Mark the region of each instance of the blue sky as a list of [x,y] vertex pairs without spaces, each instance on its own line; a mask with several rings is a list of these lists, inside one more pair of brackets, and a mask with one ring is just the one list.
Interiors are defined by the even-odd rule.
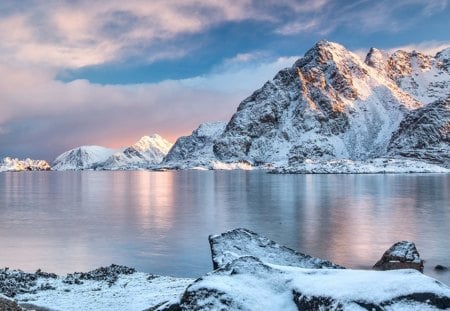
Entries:
[[450,9],[448,0],[347,1],[327,0],[305,1],[281,0],[222,0],[118,1],[47,1],[25,0],[21,1],[1,1],[0,9],[0,72],[4,78],[0,83],[0,156],[31,157],[52,160],[58,153],[79,145],[94,144],[116,147],[130,145],[145,134],[158,133],[173,141],[179,136],[188,134],[200,123],[206,121],[227,120],[242,100],[282,68],[290,65],[317,41],[323,38],[340,43],[362,56],[372,46],[388,50],[413,49],[433,54],[442,48],[450,46]]

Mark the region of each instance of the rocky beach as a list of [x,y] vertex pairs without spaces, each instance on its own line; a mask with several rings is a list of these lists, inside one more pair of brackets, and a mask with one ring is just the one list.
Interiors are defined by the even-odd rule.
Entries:
[[37,270],[34,274],[6,268],[0,270],[0,310],[190,310],[383,310],[444,310],[450,308],[450,287],[421,273],[424,264],[413,242],[401,241],[391,246],[371,270],[359,270],[347,269],[332,262],[295,251],[247,229],[236,229],[217,235],[211,235],[209,239],[214,270],[197,279],[160,276],[139,272],[132,268],[118,265],[103,267],[84,273],[78,272],[62,276]]

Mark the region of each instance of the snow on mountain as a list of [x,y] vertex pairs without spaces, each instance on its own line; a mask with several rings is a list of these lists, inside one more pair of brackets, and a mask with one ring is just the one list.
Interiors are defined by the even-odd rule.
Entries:
[[137,142],[131,146],[121,150],[107,148],[99,146],[82,146],[65,152],[56,158],[53,164],[52,170],[85,170],[89,169],[102,170],[129,170],[147,168],[153,165],[160,163],[172,146],[172,144],[157,134],[149,136],[144,136]]
[[96,169],[111,170],[124,170],[144,168],[148,168],[152,165],[159,164],[170,150],[173,144],[156,134],[153,135],[142,137],[138,142],[122,151],[115,153],[109,157],[104,162],[99,164]]
[[306,159],[318,159],[322,160],[341,159],[363,160],[384,154],[392,132],[396,130],[406,111],[415,108],[421,107],[421,103],[404,92],[392,81],[361,61],[358,56],[348,51],[341,45],[324,41],[320,41],[290,68],[284,69],[262,87],[241,103],[228,125],[224,133],[214,145],[215,154],[222,160],[245,159],[256,164],[271,162],[283,164],[290,162],[302,162]]
[[54,161],[52,166],[52,170],[62,171],[69,170],[81,170],[92,169],[95,164],[103,162],[107,160],[110,156],[114,154],[117,150],[103,147],[99,146],[80,146],[82,147],[75,148],[65,152],[58,156]]
[[180,137],[173,146],[162,162],[163,167],[183,169],[183,168],[203,166],[210,166],[215,159],[215,156],[213,150],[213,145],[217,138],[224,132],[226,124],[225,122],[213,122],[211,123],[203,123],[189,136]]
[[366,63],[375,68],[394,81],[403,90],[422,103],[427,104],[436,100],[450,95],[450,48],[439,53],[434,57],[420,53],[415,51],[407,52],[399,50],[390,55],[377,49],[372,48],[366,58]]
[[393,135],[388,148],[390,156],[399,156],[407,158],[413,158],[425,160],[429,162],[438,164],[450,168],[450,97],[436,101],[422,108],[409,112],[400,124],[399,128]]
[[26,171],[45,171],[50,170],[50,165],[46,161],[42,160],[34,160],[28,158],[24,160],[20,160],[16,158],[6,157],[0,160],[0,172],[15,171],[13,172]]
[[[438,99],[446,98],[450,91],[449,49],[439,53],[434,57],[415,52],[398,51],[392,54],[375,49],[370,50],[364,62],[341,45],[323,40],[319,42],[290,68],[283,69],[270,81],[242,102],[223,131],[218,131],[210,135],[202,136],[196,131],[190,136],[179,139],[163,163],[177,163],[171,167],[184,168],[198,165],[208,168],[214,168],[212,163],[249,163],[255,166],[272,165],[279,167],[300,165],[306,160],[320,163],[324,161],[349,160],[356,164],[371,159],[387,157],[393,134],[397,132],[402,121],[412,112]],[[442,141],[444,145],[448,146],[448,142]]]

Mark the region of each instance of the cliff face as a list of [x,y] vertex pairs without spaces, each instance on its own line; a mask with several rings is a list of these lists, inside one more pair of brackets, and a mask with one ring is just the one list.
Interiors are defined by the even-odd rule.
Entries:
[[450,169],[450,97],[447,98],[435,101],[420,109],[409,112],[400,124],[399,128],[393,135],[389,144],[388,148],[390,156],[397,156],[425,160],[432,163],[440,164]]

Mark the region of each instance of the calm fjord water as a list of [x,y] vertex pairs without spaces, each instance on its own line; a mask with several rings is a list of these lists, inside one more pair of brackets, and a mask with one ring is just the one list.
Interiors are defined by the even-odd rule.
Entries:
[[302,252],[328,259],[345,266],[355,268],[367,268],[374,264],[392,243],[405,239],[415,241],[420,253],[425,260],[426,273],[450,285],[450,272],[439,274],[432,271],[435,264],[450,265],[450,174],[398,175],[270,175],[263,172],[227,171],[113,172],[88,172],[33,172],[0,174],[0,267],[6,266],[31,271],[40,268],[51,272],[64,273],[87,270],[112,263],[124,264],[150,273],[179,276],[197,277],[212,269],[207,236],[238,227],[248,228]]

